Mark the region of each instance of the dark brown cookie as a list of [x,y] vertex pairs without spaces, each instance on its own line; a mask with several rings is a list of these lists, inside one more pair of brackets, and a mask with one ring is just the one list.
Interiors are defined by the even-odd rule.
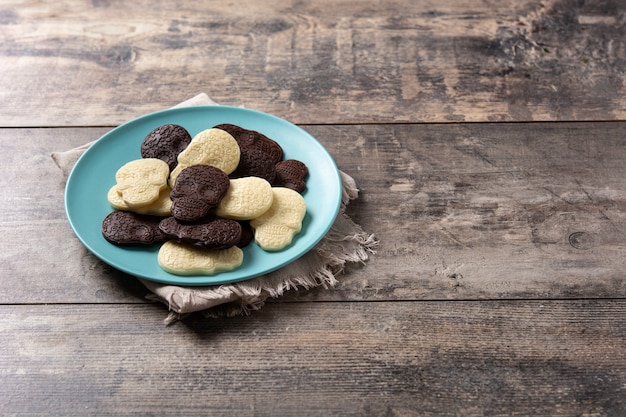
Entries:
[[144,139],[140,148],[142,158],[157,158],[166,162],[169,166],[171,171],[176,167],[178,154],[186,148],[192,139],[189,133],[184,127],[174,124],[166,124],[153,129]]
[[264,179],[270,183],[274,181],[276,173],[276,166],[266,154],[259,149],[253,148],[248,149],[242,149],[241,151],[239,163],[235,171],[228,176],[233,179],[252,176]]
[[306,189],[306,182],[305,180],[308,175],[308,170],[306,166],[303,162],[292,159],[282,161],[276,164],[276,175],[273,183],[272,184],[273,186],[289,188],[298,192],[301,193]]
[[274,178],[275,164],[283,159],[283,151],[278,143],[257,131],[247,129],[231,124],[221,124],[214,127],[228,132],[234,137],[240,148],[241,152],[239,164],[237,168],[230,176],[232,178],[238,178],[250,176],[256,176],[265,179],[271,183]]
[[170,194],[172,202],[171,212],[174,217],[180,221],[189,222],[196,221],[208,215],[212,209],[216,207],[224,196],[230,185],[230,181],[227,175],[221,169],[207,165],[193,165],[182,170],[177,177],[173,188]]
[[248,245],[253,241],[254,237],[254,233],[249,221],[239,221],[240,224],[242,229],[242,233],[241,238],[237,245],[240,248],[246,247]]
[[173,217],[168,217],[160,221],[159,227],[163,233],[173,240],[183,243],[188,243],[200,247],[208,249],[227,249],[239,243],[242,233],[242,227],[237,221],[233,220],[218,218],[209,219],[205,221],[193,223],[181,223]]
[[105,217],[102,223],[102,234],[106,240],[116,245],[149,245],[166,241],[167,237],[159,228],[159,223],[162,219],[161,217],[144,215],[126,211],[113,211]]
[[250,148],[254,148],[258,149],[265,154],[275,163],[279,162],[283,157],[283,151],[281,147],[278,143],[259,132],[243,128],[233,124],[221,124],[214,127],[226,131],[234,137],[240,147],[248,149]]

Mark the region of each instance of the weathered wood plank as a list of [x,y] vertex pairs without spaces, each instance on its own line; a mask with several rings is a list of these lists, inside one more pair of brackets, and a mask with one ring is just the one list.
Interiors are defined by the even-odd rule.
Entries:
[[63,175],[50,156],[51,152],[68,150],[98,138],[111,128],[93,128],[89,129],[2,129],[0,136],[0,149],[5,159],[2,182],[3,194],[0,204],[0,210],[4,210],[4,216],[0,221],[0,233],[4,234],[0,248],[0,275],[8,286],[0,294],[0,302],[71,302],[80,302],[84,300],[99,300],[103,302],[141,302],[147,291],[137,280],[112,269],[90,254],[74,236],[66,217],[64,209],[64,180]]
[[626,411],[626,301],[596,301],[534,302],[454,302],[300,303],[274,304],[249,317],[211,320],[194,319],[164,329],[158,311],[151,306],[107,305],[0,306],[0,412],[4,415],[148,415],[157,410],[160,416],[186,415],[298,415],[302,416],[457,415],[623,415]]
[[[350,205],[349,214],[368,231],[376,234],[381,243],[378,252],[365,267],[351,266],[335,290],[294,293],[291,299],[350,300],[622,297],[626,296],[626,157],[626,122],[591,123],[322,126],[305,126],[331,151],[341,169],[354,176],[361,190],[361,197]],[[140,302],[145,292],[135,280],[108,268],[88,253],[73,235],[63,213],[63,178],[49,157],[51,150],[68,149],[95,138],[106,129],[4,129],[0,138],[0,147],[9,160],[3,183],[5,199],[0,200],[0,234],[0,275],[10,283],[0,295],[1,302]]]
[[353,272],[341,282],[348,293],[360,293],[360,298],[470,298],[623,296],[626,286],[626,163],[625,124],[561,124],[542,124],[483,124],[353,127],[344,130],[331,127],[318,127],[314,132],[319,138],[333,137],[331,147],[339,163],[355,175],[363,190],[351,212],[365,229],[374,231],[382,242],[378,253],[363,271]]
[[617,120],[626,118],[626,85],[623,69],[626,65],[626,27],[623,23],[626,4],[619,0],[596,2],[575,2],[568,0],[417,2],[408,0],[355,2],[348,0],[303,1],[241,2],[180,3],[111,0],[88,2],[73,0],[51,2],[8,0],[0,8],[0,126],[96,126],[120,124],[129,118],[171,106],[203,90],[222,104],[242,105],[270,112],[299,123],[334,123],[567,120]]

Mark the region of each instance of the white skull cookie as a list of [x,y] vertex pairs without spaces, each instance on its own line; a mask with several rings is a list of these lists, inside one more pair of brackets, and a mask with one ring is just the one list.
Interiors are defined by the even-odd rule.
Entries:
[[241,152],[239,146],[233,136],[224,130],[212,128],[200,132],[194,136],[189,144],[178,156],[177,160],[178,164],[172,172],[170,176],[170,185],[174,185],[177,177],[183,169],[195,165],[209,165],[214,166],[229,174],[233,172],[238,166]]
[[306,204],[304,198],[297,192],[291,189],[282,187],[272,187],[273,197],[272,204],[268,210],[260,216],[250,221],[250,225],[252,226],[256,243],[263,249],[269,251],[275,251],[280,250],[288,246],[292,241],[295,235],[301,231],[302,227],[302,223],[306,213]]
[[216,209],[216,215],[224,218],[238,220],[250,220],[259,217],[268,210],[271,206],[273,198],[273,191],[270,183],[264,179],[257,177],[245,177],[230,180],[230,186],[220,203]]
[[131,211],[139,214],[159,216],[170,216],[172,203],[170,197],[170,187],[168,186],[162,189],[157,200],[149,204],[131,208],[123,200],[120,193],[117,188],[117,185],[113,185],[107,193],[107,198],[112,207],[118,210]]
[[229,271],[238,267],[242,264],[244,255],[242,250],[236,246],[224,249],[209,250],[188,244],[180,243],[171,240],[164,243],[159,250],[157,257],[158,264],[161,268],[170,273],[177,275],[213,275],[220,272]]
[[133,208],[145,206],[155,202],[159,197],[161,191],[167,187],[169,174],[169,167],[167,163],[159,159],[153,158],[145,158],[131,161],[119,168],[115,176],[117,184],[116,188],[122,200],[129,208]]

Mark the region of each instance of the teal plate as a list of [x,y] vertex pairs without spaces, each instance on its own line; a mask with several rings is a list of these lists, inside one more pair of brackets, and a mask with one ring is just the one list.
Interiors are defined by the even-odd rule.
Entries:
[[[342,188],[340,175],[334,160],[324,147],[311,135],[299,127],[278,117],[257,111],[227,106],[198,106],[166,110],[146,115],[121,125],[102,136],[80,157],[69,176],[65,193],[65,206],[70,225],[77,236],[87,249],[103,261],[117,269],[137,277],[168,284],[191,286],[219,285],[251,279],[280,268],[294,261],[312,249],[330,229],[338,213],[341,202]],[[309,170],[306,189],[303,194],[307,208],[302,230],[288,248],[275,252],[266,252],[253,243],[244,249],[244,260],[242,266],[232,271],[209,275],[178,276],[167,272],[160,268],[157,261],[159,246],[143,247],[118,247],[105,240],[102,235],[101,222],[112,209],[107,199],[107,192],[115,183],[115,173],[126,162],[141,158],[140,145],[147,134],[156,127],[167,123],[178,124],[186,128],[192,136],[203,130],[222,123],[229,123],[261,132],[279,143],[284,151],[285,159],[297,159],[306,164]]]

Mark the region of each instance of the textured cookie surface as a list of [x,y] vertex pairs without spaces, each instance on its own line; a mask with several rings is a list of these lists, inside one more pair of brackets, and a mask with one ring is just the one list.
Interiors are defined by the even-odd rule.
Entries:
[[275,165],[275,178],[272,184],[273,186],[289,188],[301,193],[306,189],[306,182],[305,180],[308,175],[308,170],[305,164],[298,160],[290,159],[288,160],[281,161]]
[[221,129],[210,128],[203,131],[194,136],[192,140],[189,144],[178,156],[177,160],[178,164],[172,172],[170,176],[170,185],[174,184],[177,177],[184,168],[194,165],[209,165],[217,167],[227,174],[231,173],[236,169],[240,159],[240,148],[233,136]]
[[243,252],[238,246],[233,246],[227,249],[208,250],[191,245],[172,241],[168,241],[163,244],[159,250],[157,258],[159,264],[161,268],[170,273],[178,275],[213,275],[219,272],[230,271],[240,266],[243,261]]
[[168,237],[182,243],[187,243],[208,249],[226,249],[239,243],[242,235],[242,228],[238,221],[226,219],[216,218],[197,223],[182,223],[178,221],[173,217],[168,217],[160,222],[159,227]]
[[117,245],[150,245],[156,243],[164,242],[167,238],[159,228],[160,217],[148,216],[126,211],[113,211],[105,217],[102,223],[102,233],[106,240]]
[[252,176],[261,178],[271,183],[274,181],[276,174],[276,166],[268,156],[260,150],[252,148],[252,149],[241,148],[240,162],[236,170],[228,176],[231,178],[239,178]]
[[254,233],[250,224],[249,221],[239,221],[242,229],[242,234],[237,246],[241,248],[248,246],[254,239]]
[[221,124],[214,127],[226,131],[232,135],[242,149],[257,149],[266,155],[275,164],[283,159],[283,151],[281,147],[278,143],[257,131],[246,129],[233,124]]
[[133,211],[139,214],[142,214],[158,216],[169,216],[171,213],[171,207],[172,203],[170,197],[170,193],[171,189],[168,186],[162,189],[157,200],[147,205],[133,208],[128,206],[121,197],[121,193],[117,189],[117,185],[113,185],[107,194],[107,198],[112,207],[119,210],[129,211]]
[[159,197],[162,190],[167,187],[167,183],[169,175],[169,166],[162,160],[155,158],[146,158],[130,161],[119,168],[115,175],[117,190],[126,205],[132,208],[148,205],[156,201]]
[[291,243],[295,235],[300,232],[306,212],[306,203],[303,197],[297,192],[288,188],[280,187],[272,188],[274,196],[272,204],[268,211],[259,217],[251,220],[250,223],[253,229],[256,243],[263,249],[269,251],[274,251],[283,249]]
[[273,198],[273,194],[271,186],[267,181],[257,177],[243,177],[245,178],[231,179],[229,188],[216,209],[216,215],[220,217],[239,220],[249,220],[258,217],[270,208]]
[[188,131],[182,126],[174,124],[165,124],[154,129],[145,137],[141,144],[140,151],[143,158],[157,158],[162,160],[168,164],[170,170],[173,170],[177,164],[177,157],[191,142],[192,138]]
[[177,178],[174,186],[170,194],[172,202],[171,212],[174,217],[180,220],[190,222],[198,220],[208,215],[212,209],[216,207],[229,189],[230,180],[226,174],[221,170],[213,166],[205,165],[193,165],[182,170]]
[[234,137],[240,147],[241,153],[239,163],[235,171],[230,174],[230,178],[238,178],[252,176],[260,177],[272,183],[275,176],[275,166],[278,161],[282,160],[283,155],[283,151],[278,143],[257,131],[249,130],[233,124],[222,124],[214,127],[226,131]]

